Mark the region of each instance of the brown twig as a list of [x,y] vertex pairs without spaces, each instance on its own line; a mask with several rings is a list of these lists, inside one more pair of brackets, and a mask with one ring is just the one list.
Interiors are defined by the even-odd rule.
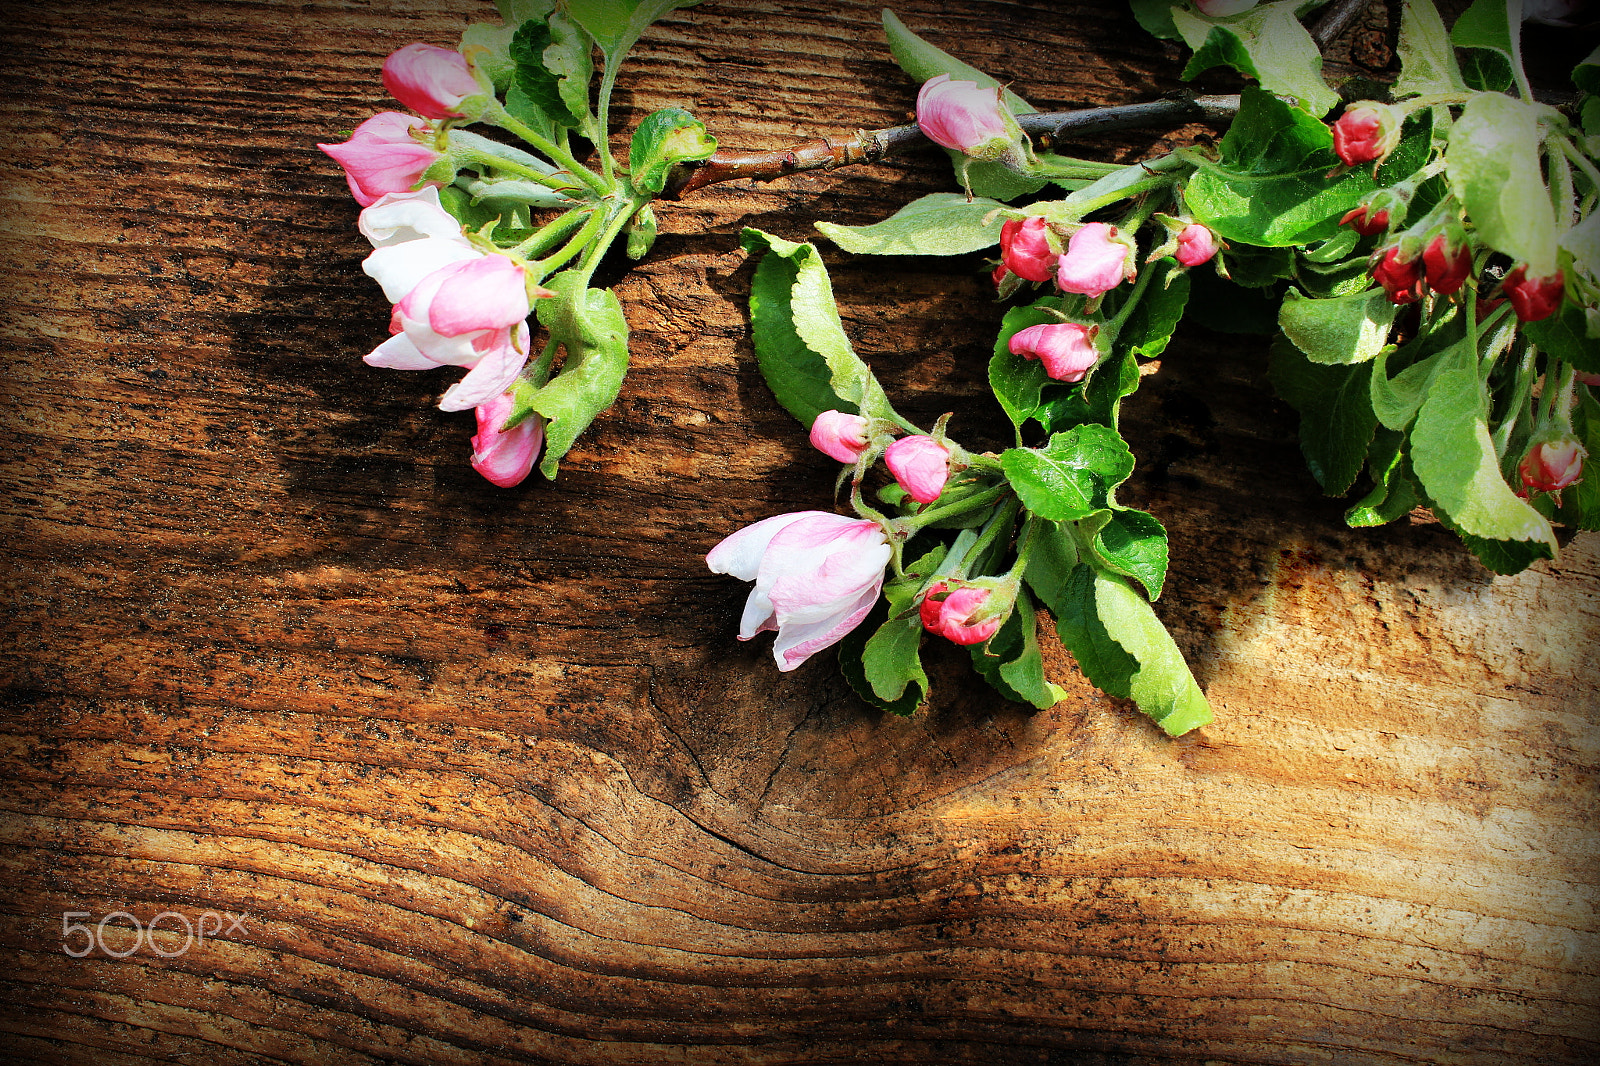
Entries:
[[1344,33],[1349,26],[1368,6],[1371,0],[1334,0],[1324,10],[1309,31],[1313,39],[1321,50],[1325,50]]
[[[850,137],[818,138],[786,149],[754,153],[719,151],[703,162],[677,171],[663,195],[670,199],[680,199],[684,194],[713,184],[741,178],[764,181],[803,171],[828,170],[851,164],[876,161],[893,154],[932,143],[914,123],[880,130],[862,131]],[[1027,135],[1057,141],[1093,133],[1231,118],[1238,108],[1238,96],[1186,96],[1135,104],[1062,112],[1018,115],[1018,122]]]

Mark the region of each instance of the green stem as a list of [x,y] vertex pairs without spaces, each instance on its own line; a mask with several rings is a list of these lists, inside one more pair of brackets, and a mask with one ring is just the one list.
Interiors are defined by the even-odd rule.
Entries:
[[1002,530],[1009,532],[1016,515],[1020,509],[1020,500],[1013,494],[1004,504],[1000,506],[989,520],[976,541],[963,558],[960,569],[963,574],[967,574],[971,566],[983,555],[999,536]]
[[1556,145],[1563,156],[1579,169],[1589,181],[1593,190],[1600,192],[1600,169],[1580,151],[1565,137],[1558,136],[1550,139],[1549,143]]
[[581,287],[585,288],[606,251],[638,210],[649,202],[649,197],[634,196],[627,198],[613,198],[611,213],[607,216],[603,231],[589,246],[584,259],[578,267],[581,277]]
[[1003,482],[990,488],[945,505],[931,508],[894,521],[907,530],[907,537],[924,527],[939,521],[985,508],[991,505],[1009,490],[1009,486]]
[[454,154],[454,158],[462,166],[468,166],[477,169],[487,168],[508,172],[556,191],[579,188],[578,183],[563,178],[554,173],[548,173],[514,160],[469,148]]
[[548,381],[559,342],[552,336],[547,342],[538,360],[532,364],[523,372],[523,376],[536,388],[541,388]]
[[586,215],[593,215],[593,208],[572,208],[546,224],[509,251],[514,256],[525,258],[541,254],[563,236]]
[[1065,211],[1050,216],[1052,220],[1074,221],[1121,200],[1129,199],[1139,194],[1175,184],[1195,168],[1194,164],[1173,153],[1147,162],[1120,168],[1086,188],[1073,193],[1060,203]]
[[[601,197],[609,195],[614,191],[614,184],[591,171],[576,160],[566,148],[544,136],[514,117],[492,98],[480,119],[504,129],[520,137],[548,156],[564,170]],[[608,161],[609,157],[600,145],[602,158]]]
[[527,267],[537,280],[541,280],[554,272],[591,244],[604,218],[600,211],[592,211],[589,218],[580,231],[559,250],[547,258],[530,263]]

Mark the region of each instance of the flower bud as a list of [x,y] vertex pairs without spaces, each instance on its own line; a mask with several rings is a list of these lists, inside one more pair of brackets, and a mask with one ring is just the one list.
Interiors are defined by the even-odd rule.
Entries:
[[1525,323],[1543,320],[1556,312],[1562,302],[1565,286],[1564,277],[1560,269],[1554,274],[1539,278],[1527,278],[1525,264],[1518,264],[1505,278],[1503,288],[1512,305],[1518,319]]
[[919,91],[916,110],[918,126],[929,139],[946,148],[959,151],[977,160],[994,160],[1021,142],[1020,128],[1002,101],[1002,91],[998,88],[981,88],[976,82],[951,80],[949,74],[941,74],[926,82]]
[[1178,246],[1175,256],[1178,262],[1185,267],[1193,267],[1201,265],[1214,257],[1219,249],[1215,235],[1209,228],[1197,223],[1192,223],[1184,228],[1177,237]]
[[1048,225],[1042,216],[1028,216],[1028,218],[1007,220],[1002,227],[1001,242],[1002,264],[1009,271],[1028,281],[1043,282],[1050,280],[1053,274],[1058,253],[1051,245]]
[[1403,257],[1401,245],[1397,244],[1386,249],[1379,260],[1371,269],[1371,275],[1384,289],[1393,303],[1401,305],[1417,302],[1422,298],[1425,290],[1421,259],[1414,257]]
[[1059,257],[1055,280],[1062,291],[1098,297],[1121,283],[1127,275],[1127,262],[1131,247],[1117,236],[1115,227],[1104,223],[1088,223],[1070,237],[1067,252]]
[[384,62],[382,78],[384,85],[398,101],[427,118],[444,119],[465,117],[459,108],[464,99],[483,93],[465,58],[457,51],[417,42],[393,52]]
[[1388,229],[1390,222],[1390,212],[1385,208],[1374,210],[1372,205],[1364,204],[1347,212],[1340,220],[1340,225],[1348,225],[1362,236],[1371,236]]
[[513,393],[508,391],[475,407],[478,430],[472,440],[473,452],[470,465],[491,483],[504,488],[515,486],[528,476],[544,441],[544,427],[540,415],[534,414],[509,430],[500,429],[514,408]]
[[962,586],[952,590],[947,582],[941,581],[932,586],[925,595],[919,609],[920,620],[926,629],[959,645],[973,645],[987,640],[996,633],[1005,619],[1004,613],[985,618],[975,618],[991,597],[992,590],[985,587]]
[[1440,232],[1429,241],[1423,252],[1422,259],[1426,284],[1435,292],[1447,295],[1457,292],[1467,280],[1472,268],[1472,255],[1464,233],[1458,225]]
[[931,436],[913,435],[896,440],[885,452],[885,462],[899,485],[917,502],[925,504],[936,500],[942,492],[949,475],[949,450]]
[[842,463],[854,464],[868,448],[867,420],[858,415],[831,410],[819,414],[813,422],[809,437],[811,444],[828,456]]
[[428,129],[427,122],[415,117],[391,111],[379,113],[358,126],[345,143],[317,145],[344,169],[348,185],[354,198],[364,207],[370,206],[386,194],[409,191],[422,180],[424,172],[441,158],[442,154],[419,143],[412,135],[412,131]]
[[1579,439],[1571,433],[1555,432],[1535,441],[1519,464],[1518,470],[1526,490],[1549,492],[1557,492],[1577,482],[1582,475],[1583,461],[1587,453]]
[[1335,152],[1346,165],[1352,166],[1384,159],[1398,143],[1401,131],[1401,123],[1393,110],[1387,105],[1372,101],[1361,101],[1348,106],[1332,127]]
[[1011,353],[1027,359],[1039,359],[1052,379],[1067,382],[1077,382],[1082,380],[1099,359],[1099,353],[1093,343],[1091,330],[1075,323],[1046,323],[1025,328],[1012,335],[1008,343]]

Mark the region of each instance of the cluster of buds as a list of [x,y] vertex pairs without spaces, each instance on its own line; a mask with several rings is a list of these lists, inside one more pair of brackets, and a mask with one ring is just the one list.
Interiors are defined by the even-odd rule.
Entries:
[[819,414],[813,422],[809,440],[818,450],[840,462],[855,465],[881,450],[885,464],[901,489],[918,504],[930,504],[939,498],[953,470],[960,468],[959,449],[940,435],[912,434],[887,443],[898,432],[892,424],[871,421],[856,414],[830,410]]
[[[1429,291],[1448,296],[1460,291],[1472,275],[1473,250],[1453,199],[1447,199],[1424,218],[1372,252],[1370,273],[1394,304],[1416,303]],[[1370,233],[1390,226],[1390,206],[1402,211],[1410,196],[1403,190],[1381,190],[1360,207],[1347,214],[1343,221],[1359,232]]]

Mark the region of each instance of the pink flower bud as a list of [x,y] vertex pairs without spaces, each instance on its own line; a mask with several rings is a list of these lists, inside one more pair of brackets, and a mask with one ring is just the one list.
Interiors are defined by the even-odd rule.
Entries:
[[411,135],[413,130],[426,130],[428,125],[422,119],[392,111],[378,114],[359,125],[346,142],[317,145],[344,169],[348,184],[354,198],[365,208],[387,194],[408,191],[421,180],[424,172],[441,158],[442,154],[421,144]]
[[1575,374],[1575,380],[1580,384],[1591,387],[1600,387],[1600,373],[1593,373],[1578,371]]
[[1046,282],[1053,275],[1057,253],[1051,246],[1048,225],[1042,216],[1030,216],[1023,219],[1010,219],[1003,224],[1001,238],[1002,261],[1005,268],[1027,281]]
[[886,565],[894,554],[879,523],[818,511],[782,514],[742,528],[719,543],[705,558],[710,570],[756,583],[746,602],[737,637],[745,641],[764,631],[777,630],[774,655],[780,671],[794,670],[814,654],[834,644],[861,623],[879,597]]
[[1583,461],[1587,452],[1577,437],[1569,433],[1554,433],[1532,444],[1518,467],[1525,489],[1534,491],[1557,492],[1577,482],[1582,475]]
[[1372,210],[1371,205],[1362,205],[1347,212],[1340,220],[1340,225],[1348,225],[1362,236],[1372,236],[1388,228],[1390,221],[1390,215],[1387,209]]
[[1412,303],[1421,299],[1425,289],[1421,268],[1421,260],[1417,258],[1402,259],[1401,247],[1397,244],[1386,249],[1380,259],[1371,269],[1371,275],[1384,289],[1393,303],[1402,305]]
[[962,586],[952,591],[946,582],[938,582],[928,590],[919,609],[920,618],[926,629],[959,645],[973,645],[989,640],[1005,620],[1004,614],[974,621],[974,617],[991,597],[992,592],[989,588]]
[[1370,101],[1362,101],[1348,106],[1332,127],[1335,152],[1344,164],[1352,166],[1385,158],[1400,140],[1401,125],[1393,110],[1384,104]]
[[1212,259],[1218,251],[1218,245],[1214,233],[1208,228],[1195,222],[1185,227],[1178,235],[1178,247],[1175,258],[1183,267],[1192,267],[1200,265]]
[[1455,293],[1463,286],[1471,271],[1472,263],[1471,251],[1458,227],[1454,233],[1442,232],[1435,236],[1425,247],[1422,258],[1426,283],[1435,292],[1447,295]]
[[1511,302],[1518,319],[1525,323],[1543,320],[1556,312],[1563,299],[1565,285],[1563,273],[1558,270],[1555,274],[1531,279],[1526,276],[1526,264],[1518,264],[1506,277],[1503,284],[1504,292]]
[[982,88],[972,81],[954,81],[945,73],[926,82],[919,91],[916,110],[918,126],[929,139],[946,148],[958,151],[979,160],[994,160],[1019,142],[1020,131],[1009,111],[1004,108],[1000,88]]
[[902,438],[889,446],[885,453],[885,462],[898,483],[914,501],[925,504],[936,500],[942,492],[949,475],[949,450],[942,444],[926,435],[915,435]]
[[1251,9],[1257,4],[1258,0],[1196,0],[1196,6],[1202,14],[1212,18],[1220,18],[1242,13]]
[[1087,327],[1072,323],[1048,323],[1027,327],[1012,335],[1008,343],[1011,353],[1029,359],[1039,359],[1044,365],[1047,375],[1053,379],[1065,382],[1077,382],[1082,380],[1099,359],[1099,354],[1093,343],[1091,331]]
[[1088,223],[1069,238],[1068,251],[1059,257],[1055,281],[1062,291],[1098,297],[1121,283],[1127,274],[1127,261],[1130,249],[1126,242],[1116,239],[1115,227],[1102,223]]
[[523,481],[531,471],[544,440],[543,421],[536,413],[509,430],[500,429],[514,408],[513,393],[507,391],[475,407],[478,431],[472,439],[473,452],[470,464],[483,476],[498,487],[509,488]]
[[819,414],[813,422],[810,432],[810,441],[818,450],[842,463],[854,464],[868,448],[867,420],[858,415],[831,410]]
[[464,99],[484,93],[472,73],[465,58],[457,51],[417,42],[393,52],[384,62],[382,80],[389,92],[404,105],[430,119],[464,118],[459,108]]

